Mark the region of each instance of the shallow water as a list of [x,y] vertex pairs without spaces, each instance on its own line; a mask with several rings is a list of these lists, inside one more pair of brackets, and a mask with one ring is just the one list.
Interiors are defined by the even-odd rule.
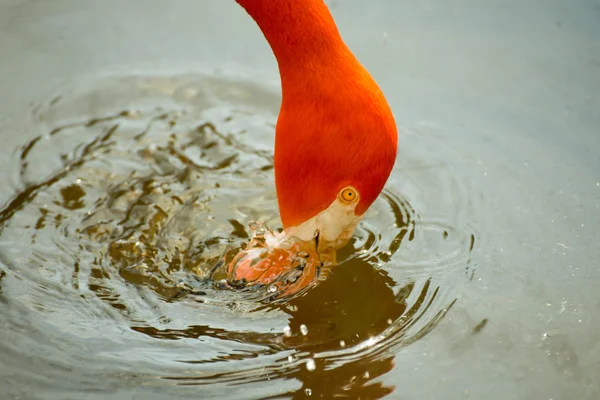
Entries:
[[[276,104],[278,96],[245,82],[204,76],[154,77],[129,76],[76,85],[80,89],[57,97],[36,109],[32,118],[40,124],[40,133],[13,155],[19,164],[20,187],[1,213],[3,262],[12,277],[26,278],[17,286],[5,285],[8,310],[31,307],[38,315],[35,325],[26,327],[42,349],[49,345],[46,337],[34,335],[37,324],[50,324],[57,333],[79,337],[85,346],[91,332],[105,332],[108,337],[121,330],[120,344],[110,350],[108,358],[97,355],[80,361],[78,369],[106,364],[109,376],[114,354],[133,363],[125,372],[144,382],[163,381],[167,384],[228,384],[294,377],[308,390],[324,394],[344,393],[376,397],[391,389],[364,385],[391,367],[394,351],[423,337],[439,323],[455,301],[461,286],[476,274],[470,255],[476,238],[469,230],[422,217],[400,194],[387,190],[361,225],[350,245],[340,251],[339,264],[302,296],[275,298],[269,287],[235,292],[221,289],[212,273],[226,251],[233,254],[247,243],[250,233],[247,225],[254,220],[277,226],[276,198],[273,189],[272,159],[267,144],[256,143],[260,133],[273,131],[273,110],[244,104],[245,99],[261,99]],[[61,350],[61,359],[80,356],[70,339]],[[325,382],[334,376],[341,384],[326,389]],[[21,321],[21,314],[10,315],[9,327]],[[146,360],[148,352],[158,357]]]
[[[306,293],[275,302],[268,288],[244,291],[222,290],[209,275],[226,251],[247,244],[252,220],[279,229],[272,165],[272,141],[279,100],[273,61],[257,30],[235,6],[183,1],[174,9],[159,1],[144,9],[136,1],[114,13],[110,3],[92,6],[59,1],[24,4],[3,1],[5,39],[0,45],[0,53],[11,55],[0,71],[3,91],[0,133],[4,139],[0,220],[0,323],[6,338],[0,345],[0,381],[11,397],[171,397],[228,395],[237,398],[323,397],[378,398],[594,398],[599,394],[600,358],[597,284],[600,280],[597,243],[600,220],[600,159],[597,155],[600,118],[599,37],[589,14],[599,10],[583,0],[569,13],[552,3],[539,9],[514,6],[498,13],[493,4],[450,6],[380,1],[365,13],[361,1],[331,4],[344,36],[380,82],[394,109],[400,130],[398,162],[385,191],[362,221],[352,241],[339,253],[339,263]],[[31,69],[43,49],[46,70],[36,74]],[[202,48],[199,59],[190,56],[189,47]],[[541,47],[547,37],[554,38],[554,47]],[[123,39],[111,44],[101,33]],[[426,21],[435,30],[426,30],[415,21]],[[84,34],[77,29],[84,20],[89,28]],[[436,70],[433,57],[446,65]]]

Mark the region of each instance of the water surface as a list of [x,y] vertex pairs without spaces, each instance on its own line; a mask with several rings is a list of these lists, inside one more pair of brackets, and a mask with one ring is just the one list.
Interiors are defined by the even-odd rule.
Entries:
[[308,293],[284,302],[270,302],[268,290],[237,292],[218,289],[208,274],[227,248],[242,247],[248,240],[250,221],[261,221],[276,230],[279,226],[273,181],[272,143],[279,98],[275,63],[254,24],[232,3],[183,2],[78,4],[66,1],[18,3],[2,1],[0,51],[8,61],[0,67],[0,133],[4,140],[0,220],[0,322],[8,339],[1,343],[0,380],[11,397],[143,397],[229,396],[237,398],[288,398],[346,396],[353,398],[596,398],[600,361],[597,283],[600,277],[597,246],[600,209],[599,142],[600,106],[598,6],[582,0],[565,9],[558,3],[537,2],[500,8],[495,2],[423,3],[380,1],[367,8],[360,2],[331,3],[345,38],[382,85],[399,122],[399,159],[386,189],[360,225],[352,242],[340,252],[340,264]]

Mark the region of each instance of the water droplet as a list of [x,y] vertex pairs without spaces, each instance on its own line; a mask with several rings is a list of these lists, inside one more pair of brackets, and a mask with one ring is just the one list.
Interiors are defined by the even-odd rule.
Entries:
[[312,394],[312,390],[310,388],[306,388],[305,390],[305,394],[308,396],[311,396]]
[[302,334],[302,335],[306,336],[308,332],[308,329],[306,325],[302,324],[301,323],[300,330]]
[[306,361],[306,367],[308,371],[314,371],[316,369],[316,365],[314,359],[311,358]]
[[294,361],[294,357],[291,355],[289,355],[288,358],[288,362],[290,362],[290,363]]
[[346,345],[345,341],[344,340],[340,340],[340,342],[339,342],[341,347],[345,347]]
[[285,328],[284,326],[283,332],[286,337],[291,337],[292,334],[290,326],[286,326]]
[[369,379],[370,377],[370,375],[368,371],[365,371],[364,375],[363,373],[363,377],[366,379]]
[[394,321],[390,318],[388,319],[387,320],[388,325],[391,325],[393,322]]

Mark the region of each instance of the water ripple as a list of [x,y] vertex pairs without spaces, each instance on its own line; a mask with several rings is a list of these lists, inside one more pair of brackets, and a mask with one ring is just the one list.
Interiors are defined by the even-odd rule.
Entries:
[[[227,249],[243,248],[249,239],[248,223],[259,220],[274,229],[278,227],[276,198],[273,187],[271,144],[278,99],[272,92],[243,81],[207,76],[168,77],[115,77],[88,85],[83,84],[38,109],[34,116],[39,131],[16,151],[10,168],[18,172],[20,184],[0,211],[0,300],[5,304],[1,319],[18,336],[13,346],[0,345],[1,357],[38,359],[45,366],[34,381],[40,387],[55,379],[55,388],[105,390],[110,382],[126,380],[156,387],[202,385],[216,390],[223,385],[259,384],[277,378],[286,389],[276,396],[293,397],[293,393],[382,397],[394,389],[375,381],[393,368],[395,354],[433,330],[455,304],[463,271],[472,279],[474,264],[471,259],[476,240],[470,229],[432,216],[390,184],[359,226],[353,240],[339,252],[339,264],[308,291],[275,303],[264,290],[234,292],[221,290],[209,277]],[[29,375],[27,363],[19,362],[13,372],[26,382]],[[95,374],[106,379],[90,379]]]

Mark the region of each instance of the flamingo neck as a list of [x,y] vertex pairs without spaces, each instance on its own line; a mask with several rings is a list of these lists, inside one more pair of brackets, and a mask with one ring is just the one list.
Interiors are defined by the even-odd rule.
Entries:
[[[378,85],[343,42],[332,16],[323,0],[236,0],[256,22],[269,43],[278,62],[281,79],[282,101],[276,129],[274,166],[276,187],[282,222],[285,228],[297,227],[328,209],[344,186],[352,185],[360,194],[360,202],[354,211],[357,216],[361,216],[380,193],[393,167],[397,146],[397,133],[393,115]],[[327,220],[319,217],[318,221]]]
[[321,81],[328,78],[332,73],[359,69],[358,62],[343,41],[331,14],[323,0],[236,0],[248,13],[255,21],[268,41],[278,62],[284,94],[292,85],[297,87],[299,82],[307,83],[311,80]]

